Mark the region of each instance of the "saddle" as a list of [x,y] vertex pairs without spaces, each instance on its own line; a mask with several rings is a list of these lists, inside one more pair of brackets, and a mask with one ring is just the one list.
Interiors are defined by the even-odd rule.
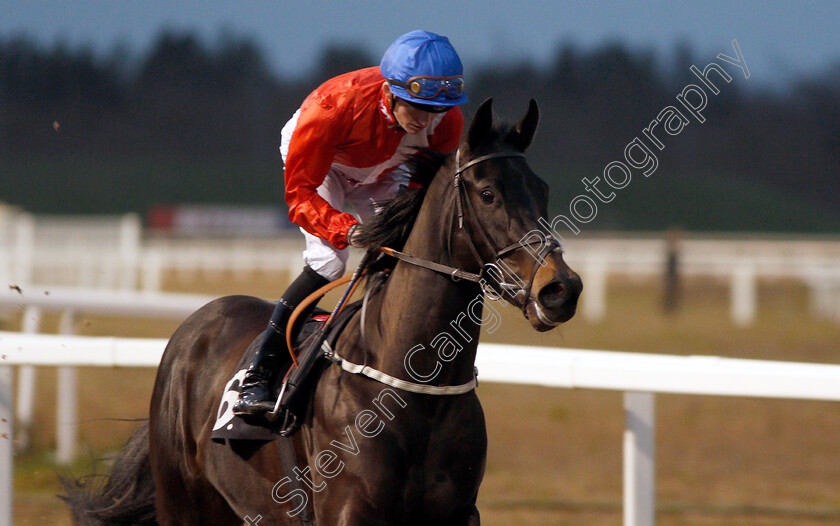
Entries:
[[[244,419],[233,414],[232,407],[238,398],[241,384],[250,363],[260,347],[263,336],[261,332],[250,344],[237,365],[235,373],[225,385],[211,435],[213,441],[222,443],[228,440],[253,440],[268,441],[276,439],[280,434],[284,423],[281,418],[273,422],[262,419]],[[294,338],[294,348],[302,348],[309,344],[330,313],[322,309],[316,309],[303,324]],[[354,313],[361,308],[361,300],[347,305],[333,322],[326,340],[332,348],[339,336]],[[274,377],[272,387],[275,397],[279,397],[285,375],[292,364],[291,357],[287,356]],[[322,360],[303,388],[312,393],[324,369],[331,363],[326,360]],[[307,407],[298,407],[297,414],[302,415],[306,413]],[[308,401],[311,395],[300,397]]]

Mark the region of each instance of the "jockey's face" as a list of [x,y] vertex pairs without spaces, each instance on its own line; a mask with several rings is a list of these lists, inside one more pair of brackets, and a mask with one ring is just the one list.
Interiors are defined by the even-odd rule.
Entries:
[[393,114],[399,126],[409,134],[411,135],[419,133],[425,129],[431,121],[433,117],[433,113],[427,112],[420,109],[397,97],[393,97]]

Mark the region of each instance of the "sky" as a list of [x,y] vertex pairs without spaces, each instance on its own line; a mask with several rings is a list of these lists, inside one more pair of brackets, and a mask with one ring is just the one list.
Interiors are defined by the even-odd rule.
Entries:
[[290,2],[259,0],[0,0],[0,39],[26,34],[47,47],[61,42],[71,47],[89,46],[103,56],[118,43],[124,43],[133,54],[143,54],[164,28],[196,32],[209,46],[226,33],[253,38],[259,44],[273,70],[283,76],[302,77],[312,70],[322,49],[329,43],[361,45],[377,58],[398,35],[414,29],[424,29],[448,36],[462,57],[467,75],[471,66],[485,66],[496,61],[509,62],[527,60],[539,65],[549,63],[562,43],[571,43],[585,50],[610,42],[621,42],[634,49],[652,50],[664,61],[677,42],[689,42],[698,57],[713,60],[718,53],[732,54],[732,39],[737,39],[755,84],[779,86],[803,74],[812,74],[840,61],[840,1],[653,1],[589,2],[488,0],[448,1],[430,0],[405,2],[388,0]]

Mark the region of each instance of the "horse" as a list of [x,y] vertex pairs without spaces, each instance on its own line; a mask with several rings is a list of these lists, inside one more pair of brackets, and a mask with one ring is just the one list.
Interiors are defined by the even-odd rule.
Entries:
[[172,334],[160,363],[150,407],[150,421],[137,431],[116,463],[107,485],[83,498],[78,491],[67,496],[78,523],[183,525],[300,524],[303,511],[313,524],[346,526],[425,525],[477,526],[481,522],[476,502],[485,467],[487,440],[483,411],[476,392],[475,360],[480,332],[494,317],[486,298],[518,308],[536,331],[549,331],[572,318],[583,286],[579,276],[565,263],[560,245],[539,227],[538,219],[547,215],[548,185],[529,168],[524,153],[533,140],[539,119],[538,105],[532,99],[524,118],[513,126],[494,123],[491,98],[480,105],[456,153],[438,158],[429,152],[412,169],[415,180],[427,179],[415,189],[403,191],[364,227],[361,241],[367,248],[391,247],[367,279],[364,308],[352,315],[334,345],[335,357],[322,368],[301,428],[292,438],[298,464],[293,471],[300,484],[296,489],[272,443],[220,444],[209,439],[224,388],[246,348],[264,328],[274,304],[254,297],[230,296],[214,300],[193,314]]

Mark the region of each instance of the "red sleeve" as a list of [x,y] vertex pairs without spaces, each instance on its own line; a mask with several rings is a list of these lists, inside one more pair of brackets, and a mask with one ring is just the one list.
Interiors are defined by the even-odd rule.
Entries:
[[313,235],[325,239],[339,249],[347,247],[347,232],[352,225],[358,222],[351,214],[343,213],[329,205],[316,191],[326,177],[338,148],[352,123],[352,107],[347,107],[352,102],[337,100],[333,95],[314,92],[303,104],[291,140],[284,167],[286,201],[289,207],[289,219]]
[[429,149],[443,153],[449,153],[455,150],[459,145],[464,125],[464,119],[460,107],[455,107],[447,112],[432,134],[429,139]]

